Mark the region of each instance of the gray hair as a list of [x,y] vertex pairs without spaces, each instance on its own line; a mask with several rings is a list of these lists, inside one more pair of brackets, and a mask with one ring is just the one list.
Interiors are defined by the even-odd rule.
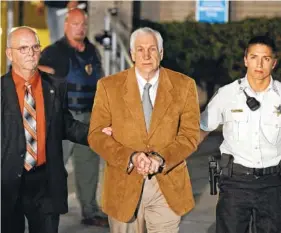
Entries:
[[18,27],[12,28],[7,37],[7,46],[8,48],[11,47],[11,40],[14,33],[15,32],[19,30],[25,29],[31,31],[29,32],[33,32],[35,36],[38,43],[39,45],[40,43],[40,41],[38,36],[36,30],[30,27],[26,26],[22,26]]
[[155,36],[157,40],[158,49],[159,53],[163,48],[163,39],[160,33],[157,31],[151,28],[147,27],[144,27],[137,29],[131,34],[130,39],[130,50],[133,51],[134,51],[135,47],[134,49],[136,39],[139,34],[151,34]]

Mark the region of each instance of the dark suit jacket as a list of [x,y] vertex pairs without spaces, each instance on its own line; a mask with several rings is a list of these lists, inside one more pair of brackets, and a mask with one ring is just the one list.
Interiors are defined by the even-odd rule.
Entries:
[[[64,101],[65,89],[65,83],[58,83],[58,81],[45,73],[41,73],[45,112],[46,126],[46,163],[48,184],[47,189],[51,197],[51,202],[48,207],[55,213],[65,213],[68,211],[67,200],[67,173],[65,169],[63,161],[62,140],[67,139],[79,143],[87,145],[87,141],[88,125],[86,125],[74,120],[71,114],[67,109],[67,105]],[[24,157],[26,150],[26,144],[24,132],[24,128],[17,95],[11,72],[9,72],[1,78],[1,182],[1,205],[2,215],[9,215],[13,209],[16,201],[18,197],[24,165]]]

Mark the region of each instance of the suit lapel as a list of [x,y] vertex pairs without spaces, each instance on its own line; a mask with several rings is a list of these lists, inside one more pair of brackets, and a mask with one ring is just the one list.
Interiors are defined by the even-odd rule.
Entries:
[[50,84],[50,83],[43,78],[44,76],[45,75],[41,73],[42,80],[42,84],[44,103],[45,114],[46,130],[46,138],[48,134],[48,131],[50,124],[52,116],[52,111],[53,107],[54,99],[56,92],[55,94],[55,90]]
[[125,102],[135,121],[138,122],[139,127],[143,137],[147,137],[144,115],[141,100],[140,93],[138,85],[136,78],[134,67],[130,69],[129,68],[127,78],[124,84],[123,94],[123,98]]
[[16,90],[15,84],[12,77],[12,73],[10,71],[5,78],[4,76],[3,84],[2,82],[3,86],[1,88],[3,92],[4,102],[5,100],[6,104],[4,111],[14,116],[13,118],[19,126],[20,131],[19,138],[24,144],[25,142],[25,138],[24,131],[23,120],[18,99],[18,96]]
[[172,101],[172,96],[170,91],[173,87],[167,74],[164,68],[160,68],[159,81],[156,98],[154,107],[152,115],[151,123],[149,133],[147,133],[146,129],[144,116],[142,104],[139,90],[134,68],[128,70],[128,75],[124,85],[123,98],[134,119],[139,124],[141,132],[143,137],[151,137],[164,115]]
[[16,90],[15,84],[13,80],[12,75],[11,73],[8,73],[3,83],[2,90],[4,92],[5,102],[7,103],[7,107],[12,114],[15,115],[18,120],[22,123],[22,115],[20,111],[20,107]]
[[170,91],[173,87],[167,74],[164,68],[160,68],[159,81],[156,98],[153,110],[152,116],[149,133],[149,138],[151,137],[160,122],[168,108],[172,101],[172,96],[170,92]]

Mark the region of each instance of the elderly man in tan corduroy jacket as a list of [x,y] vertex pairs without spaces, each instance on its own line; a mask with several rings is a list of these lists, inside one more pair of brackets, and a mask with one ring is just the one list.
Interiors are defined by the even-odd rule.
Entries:
[[106,162],[102,201],[103,211],[108,214],[111,233],[126,233],[130,232],[143,233],[146,226],[148,233],[175,233],[179,232],[180,217],[195,207],[189,175],[186,164],[186,158],[197,149],[199,138],[199,122],[200,116],[197,91],[194,80],[180,73],[161,67],[160,62],[163,57],[163,40],[160,33],[150,28],[141,28],[132,33],[130,41],[131,56],[135,63],[134,67],[116,74],[103,78],[99,81],[93,107],[88,138],[89,144]]

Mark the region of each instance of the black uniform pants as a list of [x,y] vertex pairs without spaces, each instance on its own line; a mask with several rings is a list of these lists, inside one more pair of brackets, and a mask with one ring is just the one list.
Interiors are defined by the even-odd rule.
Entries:
[[49,197],[47,189],[46,168],[42,167],[34,170],[35,171],[24,172],[22,179],[22,184],[18,199],[14,210],[12,214],[2,219],[1,226],[1,232],[6,233],[24,233],[25,227],[25,217],[27,218],[28,222],[29,233],[58,233],[59,219],[59,214],[52,213],[52,208],[51,201]]
[[219,184],[220,192],[216,210],[216,233],[249,233],[249,225],[252,215],[253,217],[253,233],[281,233],[281,176],[277,174],[271,175],[267,175],[258,177],[253,175],[236,175],[234,174],[230,177],[223,175],[220,178]]

